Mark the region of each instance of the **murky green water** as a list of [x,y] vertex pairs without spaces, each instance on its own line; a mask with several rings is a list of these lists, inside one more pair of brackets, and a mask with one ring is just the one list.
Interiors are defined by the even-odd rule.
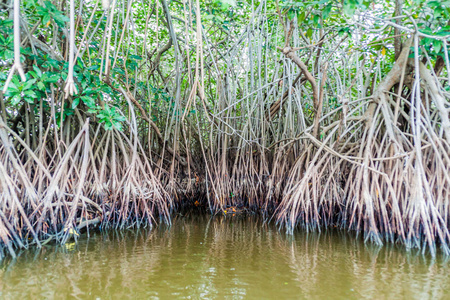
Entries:
[[0,271],[0,298],[10,299],[39,298],[122,299],[126,298],[141,299],[209,299],[213,298],[224,299],[351,299],[355,298],[398,299],[427,299],[450,298],[450,275],[448,263],[441,258],[433,260],[397,249],[364,245],[361,241],[338,232],[315,234],[297,233],[293,236],[287,236],[272,226],[265,225],[257,219],[245,218],[225,218],[192,217],[175,220],[171,229],[158,228],[152,231],[125,231],[93,234],[90,239],[82,239],[77,245],[69,244],[63,247],[48,246],[41,250],[24,252],[16,261],[4,261]]

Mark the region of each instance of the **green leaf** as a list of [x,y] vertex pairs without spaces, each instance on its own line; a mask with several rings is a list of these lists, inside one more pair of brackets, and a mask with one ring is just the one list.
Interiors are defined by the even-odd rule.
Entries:
[[116,129],[120,131],[122,131],[122,127],[123,128],[121,123],[119,122],[114,121],[113,124]]
[[138,60],[142,60],[142,57],[137,55],[130,55],[130,58]]
[[37,83],[37,87],[41,90],[45,90],[45,85],[40,81]]
[[234,7],[238,4],[237,3],[236,0],[219,0],[222,5],[222,8],[226,9],[231,6]]
[[34,104],[34,98],[25,97],[24,99],[27,103],[32,104]]
[[8,60],[13,59],[14,57],[14,52],[10,50],[5,50],[4,55],[5,59]]
[[441,7],[439,6],[441,6],[441,2],[439,1],[430,1],[426,4],[431,8]]
[[32,71],[30,71],[26,74],[29,74],[35,78],[38,78],[38,74],[37,76],[36,72]]
[[291,9],[288,11],[288,15],[287,13],[289,20],[295,19],[294,18],[296,15],[297,14],[295,9]]
[[84,92],[87,96],[88,95],[97,94],[97,91],[92,89],[92,88],[89,87],[85,89]]
[[33,68],[37,75],[37,76],[41,77],[42,75],[42,71],[39,69],[40,68],[35,65],[33,65]]
[[300,24],[298,25],[302,24],[305,19],[306,15],[307,14],[303,11],[297,15],[298,24]]
[[105,122],[105,129],[108,130],[112,130],[113,126],[111,122],[110,121],[106,121],[108,122]]
[[24,89],[29,89],[33,86],[36,81],[36,79],[31,79],[33,80],[30,80],[24,83],[23,88]]
[[126,120],[127,119],[123,116],[119,115],[120,116],[116,116],[113,118],[117,121],[122,122]]
[[99,115],[98,113],[96,117],[100,119],[102,121],[103,121],[108,118],[108,116],[104,114],[103,110],[101,113],[100,111]]
[[352,16],[354,13],[356,9],[356,7],[355,3],[351,0],[346,0],[343,7],[344,13],[348,16]]
[[80,98],[78,97],[76,98],[74,98],[72,104],[72,109],[75,109],[78,105],[80,101]]
[[37,96],[35,92],[30,90],[27,90],[23,92],[24,95],[30,98],[37,98]]
[[12,79],[12,83],[14,83],[14,85],[15,85],[18,90],[21,85],[22,85],[20,80],[19,80],[18,76],[14,75]]
[[68,22],[70,19],[67,17],[63,15],[57,14],[59,15],[54,15],[54,16],[53,20],[54,19],[56,24],[60,27],[64,27],[66,22]]
[[11,104],[13,105],[17,105],[20,101],[21,99],[20,95],[15,95],[11,100]]
[[320,28],[320,16],[318,15],[314,15],[313,20],[315,26]]
[[48,13],[46,16],[45,14],[42,20],[42,22],[44,25],[48,24],[51,19],[51,17]]
[[51,1],[46,0],[45,2],[44,0],[44,5],[47,9],[48,10],[56,10],[56,8],[52,3]]
[[59,80],[61,76],[57,74],[53,75],[52,75],[45,81],[51,83],[55,83]]
[[74,115],[74,110],[71,108],[67,108],[64,110],[64,114],[68,116],[73,115]]
[[439,7],[437,7],[434,9],[434,13],[433,15],[435,19],[441,17],[441,13],[443,12],[443,9]]
[[118,67],[116,67],[112,69],[113,71],[122,75],[125,75],[126,74],[125,71]]
[[19,90],[16,84],[12,81],[9,83],[8,90],[12,89],[10,90],[14,91],[19,91]]
[[332,3],[329,3],[329,4],[325,6],[322,12],[322,15],[323,19],[327,19],[331,11],[332,7]]
[[89,107],[90,108],[95,108],[95,100],[92,98],[88,96],[82,96],[81,99],[85,105]]
[[440,53],[443,46],[443,45],[442,41],[438,40],[433,40],[432,45],[433,43],[433,48],[435,53],[438,54]]

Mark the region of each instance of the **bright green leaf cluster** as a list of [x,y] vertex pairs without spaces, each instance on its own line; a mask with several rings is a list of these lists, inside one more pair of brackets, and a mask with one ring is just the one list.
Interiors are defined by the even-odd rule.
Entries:
[[7,91],[5,95],[10,98],[11,105],[15,106],[23,99],[28,103],[34,103],[34,101],[37,97],[37,94],[33,90],[33,86],[37,80],[35,79],[28,80],[22,83],[17,76],[14,76],[8,87]]
[[36,11],[38,15],[42,17],[42,23],[46,26],[50,25],[51,20],[54,20],[56,24],[60,27],[64,27],[65,23],[69,21],[69,18],[62,13],[64,12],[59,11],[54,4],[53,5],[51,1],[44,1],[42,6],[38,6]]
[[122,123],[127,119],[123,116],[117,111],[115,107],[110,107],[106,105],[104,109],[100,111],[98,115],[97,114],[97,118],[99,118],[99,122],[105,124],[105,129],[107,130],[111,130],[114,128],[113,127],[121,131],[122,129]]

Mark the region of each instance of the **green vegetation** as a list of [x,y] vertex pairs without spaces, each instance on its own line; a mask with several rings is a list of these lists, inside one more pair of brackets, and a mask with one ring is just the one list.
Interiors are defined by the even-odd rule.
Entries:
[[362,233],[366,239],[376,243],[394,242],[435,254],[438,248],[449,255],[450,231],[450,72],[449,48],[450,36],[450,1],[400,0],[391,1],[331,0],[312,1],[170,0],[153,1],[113,0],[74,1],[0,1],[0,138],[0,236],[2,247],[14,255],[16,249],[55,240],[62,243],[95,225],[120,227],[152,225],[161,222],[171,223],[171,213],[186,206],[205,207],[212,213],[224,213],[230,207],[258,212],[274,218],[290,232],[300,225],[310,230],[325,226],[335,226]]

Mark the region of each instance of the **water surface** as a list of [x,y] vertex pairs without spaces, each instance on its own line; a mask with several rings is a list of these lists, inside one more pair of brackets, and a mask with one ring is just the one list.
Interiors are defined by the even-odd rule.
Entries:
[[433,259],[391,247],[374,247],[341,232],[333,231],[314,233],[296,232],[293,236],[285,235],[274,226],[265,224],[259,218],[210,218],[206,216],[195,216],[183,218],[177,218],[171,228],[159,228],[152,230],[130,230],[91,234],[90,238],[81,238],[77,244],[71,243],[64,246],[49,245],[38,251],[29,250],[22,253],[16,261],[4,260],[0,269],[0,299],[43,298],[120,299],[283,299],[356,299],[364,298],[389,299],[429,299],[450,298],[450,276],[448,263],[441,258]]

